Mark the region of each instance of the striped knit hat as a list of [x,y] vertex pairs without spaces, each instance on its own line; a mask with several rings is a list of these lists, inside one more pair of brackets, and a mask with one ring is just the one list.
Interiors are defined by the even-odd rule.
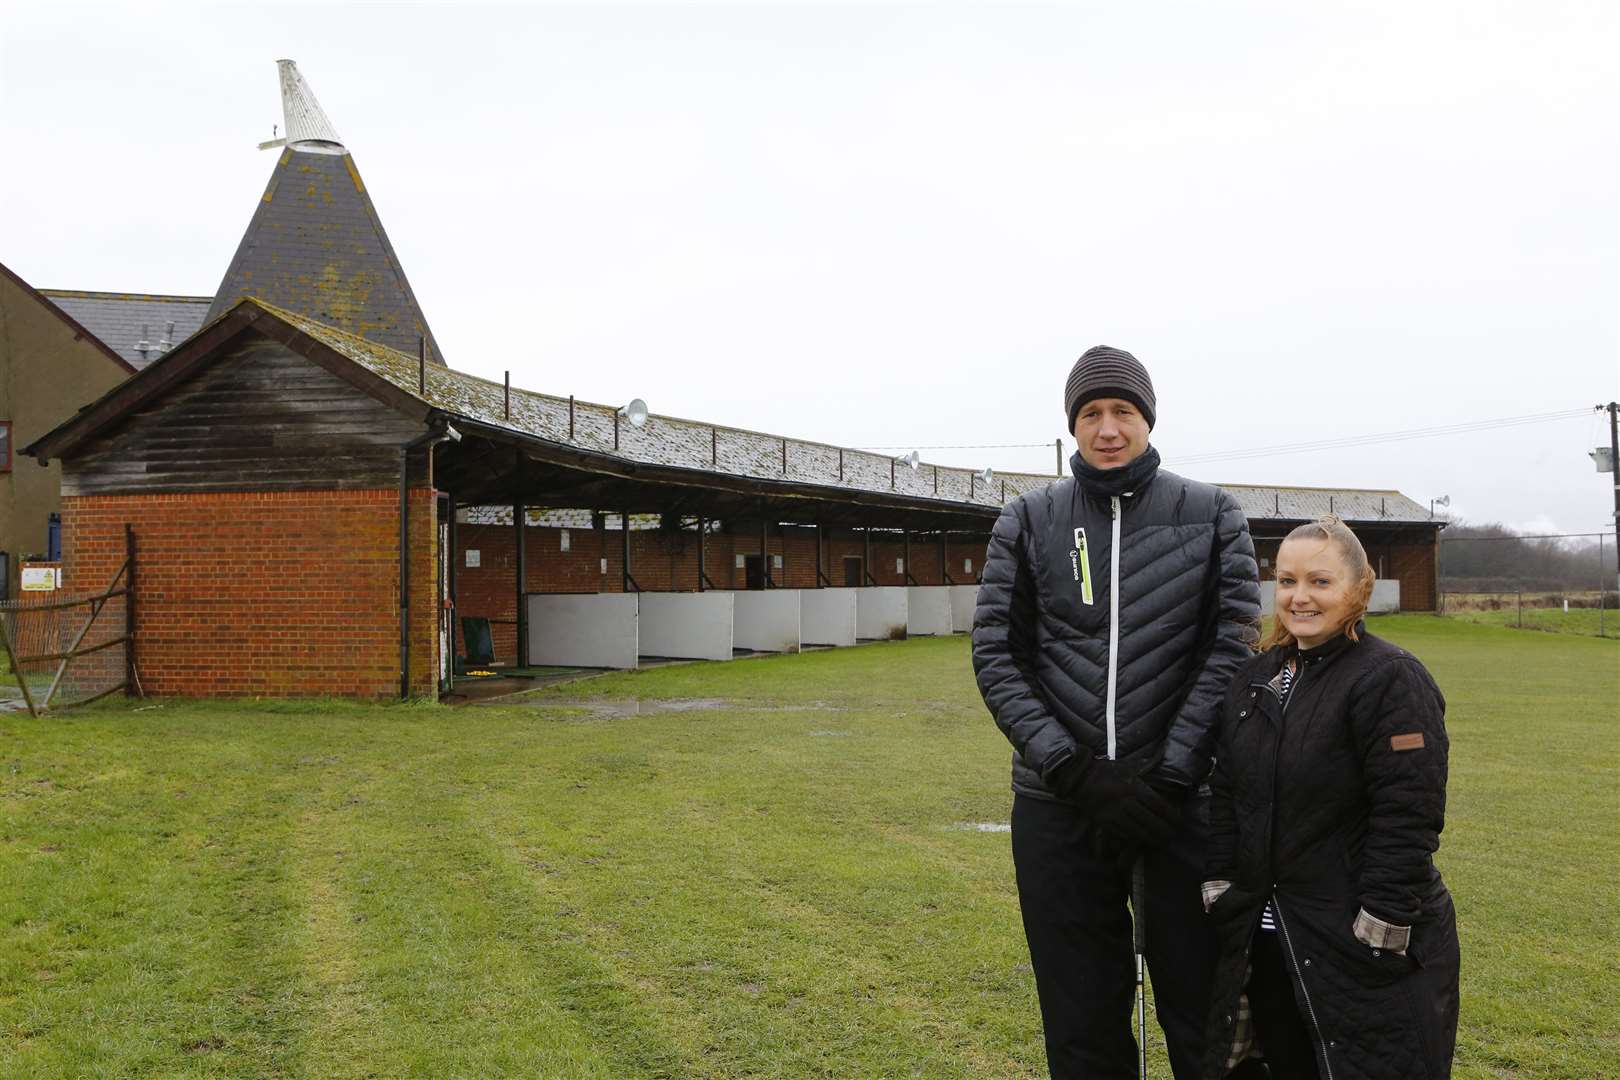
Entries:
[[1144,366],[1129,352],[1107,346],[1100,345],[1088,349],[1074,364],[1068,377],[1065,390],[1065,407],[1069,432],[1073,431],[1077,412],[1085,402],[1103,397],[1114,397],[1130,401],[1142,411],[1150,430],[1156,422],[1156,399],[1150,376]]

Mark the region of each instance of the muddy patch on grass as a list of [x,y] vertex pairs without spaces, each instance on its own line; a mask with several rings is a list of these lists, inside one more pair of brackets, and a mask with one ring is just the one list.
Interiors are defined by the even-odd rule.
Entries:
[[819,702],[789,705],[776,705],[717,698],[621,699],[564,699],[535,697],[531,699],[511,699],[488,704],[547,710],[565,711],[587,720],[611,720],[642,716],[717,711],[733,711],[753,713],[845,712],[846,708]]

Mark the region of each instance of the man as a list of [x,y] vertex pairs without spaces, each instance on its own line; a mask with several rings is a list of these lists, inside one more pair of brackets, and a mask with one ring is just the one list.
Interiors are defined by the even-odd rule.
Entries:
[[1065,414],[1078,446],[1069,477],[1010,502],[993,528],[977,600],[972,658],[985,702],[1013,746],[1012,845],[1020,903],[1042,1011],[1048,1063],[1054,1079],[1135,1077],[1136,1049],[1130,1019],[1135,983],[1129,898],[1133,866],[1140,860],[1145,877],[1146,952],[1158,1016],[1177,1080],[1195,1080],[1201,1061],[1216,947],[1203,922],[1201,825],[1207,824],[1207,777],[1219,708],[1226,684],[1257,638],[1260,605],[1257,568],[1245,516],[1226,492],[1161,470],[1149,437],[1156,420],[1156,399],[1148,371],[1128,352],[1098,345],[1075,362],[1065,387]]

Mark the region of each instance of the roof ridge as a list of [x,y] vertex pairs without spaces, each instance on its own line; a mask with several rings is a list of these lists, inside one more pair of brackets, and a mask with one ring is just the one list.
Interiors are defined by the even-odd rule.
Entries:
[[191,303],[212,303],[214,296],[209,296],[178,294],[155,294],[92,290],[84,290],[41,288],[38,292],[51,297],[139,301],[175,301]]
[[1377,494],[1384,495],[1398,495],[1403,494],[1396,489],[1375,489],[1348,487],[1326,487],[1280,484],[1252,484],[1216,483],[1222,489],[1241,488],[1260,490],[1295,491],[1313,491],[1335,493]]

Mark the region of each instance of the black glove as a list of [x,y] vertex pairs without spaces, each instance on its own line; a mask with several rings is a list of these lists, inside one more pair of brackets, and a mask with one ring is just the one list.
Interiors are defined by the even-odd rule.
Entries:
[[1158,848],[1169,842],[1180,822],[1180,809],[1130,770],[1107,759],[1076,755],[1052,770],[1044,779],[1059,796],[1075,802],[1094,819],[1103,832],[1134,848]]

